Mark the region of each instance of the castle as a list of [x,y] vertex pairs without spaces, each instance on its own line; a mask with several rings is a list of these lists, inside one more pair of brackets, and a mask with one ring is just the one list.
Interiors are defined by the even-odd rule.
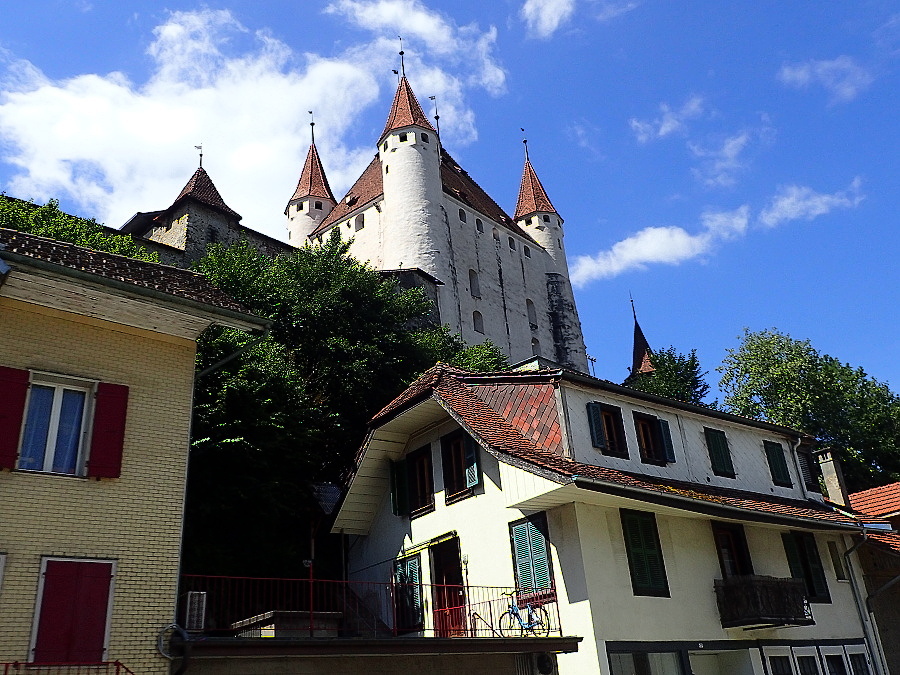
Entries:
[[574,370],[587,372],[587,357],[566,263],[563,223],[536,174],[527,153],[514,217],[510,217],[459,165],[442,146],[439,134],[428,120],[404,74],[400,80],[383,132],[377,142],[377,154],[340,201],[333,196],[313,137],[297,188],[286,205],[288,244],[241,226],[241,216],[227,206],[202,165],[167,210],[136,214],[122,229],[158,252],[162,262],[183,267],[202,256],[209,242],[230,243],[245,238],[266,253],[274,254],[310,243],[320,243],[335,232],[349,241],[351,255],[396,278],[402,287],[421,286],[436,305],[436,319],[471,344],[490,339],[515,363],[538,355]]

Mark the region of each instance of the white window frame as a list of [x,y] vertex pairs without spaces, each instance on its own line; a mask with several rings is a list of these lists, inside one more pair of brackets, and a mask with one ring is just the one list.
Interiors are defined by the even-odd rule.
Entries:
[[824,665],[821,656],[816,647],[810,646],[808,647],[793,647],[792,652],[794,664],[797,673],[800,673],[799,663],[797,662],[797,658],[810,656],[814,657],[817,664],[819,675],[825,675]]
[[768,659],[773,656],[787,657],[792,671],[796,675],[798,674],[798,669],[792,654],[791,648],[786,646],[774,646],[770,647],[763,647],[763,658],[765,662],[765,672],[771,672],[771,664]]
[[115,582],[117,575],[117,559],[83,558],[47,556],[42,558],[40,567],[39,580],[33,616],[33,620],[27,662],[33,662],[37,638],[43,599],[45,574],[48,562],[52,561],[111,564],[111,575],[106,614],[106,621],[102,657],[102,661],[106,661],[108,656],[111,630],[112,612],[115,588]]
[[847,656],[848,673],[852,673],[852,675],[859,675],[850,666],[850,656],[854,654],[860,654],[864,656],[870,674],[876,671],[873,666],[873,658],[868,653],[864,645],[845,645],[844,649]]
[[822,670],[825,675],[829,672],[825,657],[830,656],[840,656],[844,664],[845,672],[849,675],[852,671],[849,662],[849,660],[846,655],[844,646],[821,646],[819,649],[820,653],[821,665]]
[[[96,389],[98,381],[40,371],[30,371],[29,388],[20,432],[19,451],[19,463],[21,463],[21,455],[24,448],[26,423],[29,413],[32,400],[32,393],[35,386],[50,387],[54,389],[48,433],[44,447],[43,465],[40,469],[19,467],[20,470],[34,472],[64,475],[84,476],[86,472],[87,450],[90,446]],[[59,427],[62,392],[66,390],[79,391],[85,394],[81,423],[81,429],[74,472],[53,472],[56,439]]]

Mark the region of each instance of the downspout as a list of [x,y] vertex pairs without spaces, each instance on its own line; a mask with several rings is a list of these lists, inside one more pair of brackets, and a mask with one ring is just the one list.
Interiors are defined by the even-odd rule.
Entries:
[[843,554],[848,571],[851,588],[867,646],[872,657],[872,661],[875,666],[876,675],[890,675],[885,665],[885,659],[877,633],[872,632],[871,613],[867,608],[867,603],[863,598],[857,583],[856,574],[851,559],[852,554],[867,542],[867,535],[864,528],[862,534],[862,539]]

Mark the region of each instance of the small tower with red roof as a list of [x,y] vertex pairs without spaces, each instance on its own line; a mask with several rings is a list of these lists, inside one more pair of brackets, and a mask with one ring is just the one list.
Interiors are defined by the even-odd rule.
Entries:
[[551,202],[530,161],[528,152],[527,141],[522,141],[525,145],[525,160],[514,219],[518,225],[546,250],[550,257],[562,268],[558,271],[569,277],[563,240],[563,221]]
[[311,122],[311,142],[298,184],[293,195],[286,206],[284,212],[288,219],[287,225],[289,242],[296,247],[303,246],[307,238],[330,213],[336,204],[315,144],[314,129],[315,122]]

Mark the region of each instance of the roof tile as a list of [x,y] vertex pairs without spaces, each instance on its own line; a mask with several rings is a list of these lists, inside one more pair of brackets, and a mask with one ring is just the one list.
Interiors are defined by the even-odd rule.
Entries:
[[393,130],[408,126],[415,125],[434,131],[433,127],[428,120],[421,107],[405,76],[403,76],[400,80],[384,129],[378,141]]
[[538,212],[557,213],[545,191],[530,161],[526,156],[515,215],[515,221]]
[[308,197],[317,197],[336,202],[324,171],[315,143],[310,144],[308,152],[297,187],[289,203]]
[[883,516],[894,513],[900,512],[900,482],[890,484],[854,493],[849,495],[850,503],[853,509],[873,516]]
[[233,217],[241,221],[241,216],[236,212],[226,205],[220,194],[205,169],[201,166],[194,173],[173,203],[170,209],[179,203],[182,199],[191,198],[210,207]]

